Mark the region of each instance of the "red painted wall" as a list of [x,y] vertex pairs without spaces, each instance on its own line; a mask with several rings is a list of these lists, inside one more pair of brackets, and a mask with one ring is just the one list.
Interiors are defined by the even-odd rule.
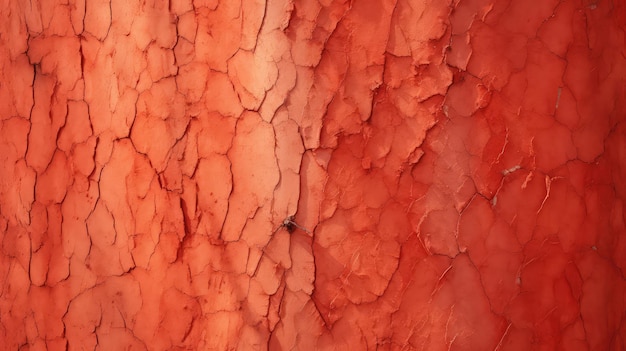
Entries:
[[5,350],[292,350],[623,350],[626,346],[626,123],[626,6],[623,1],[367,0],[206,0],[136,1],[108,0],[30,1],[6,0],[0,5],[0,204],[0,349]]

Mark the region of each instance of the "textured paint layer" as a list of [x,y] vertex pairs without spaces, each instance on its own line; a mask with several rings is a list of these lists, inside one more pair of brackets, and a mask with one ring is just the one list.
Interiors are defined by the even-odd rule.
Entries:
[[284,0],[173,0],[169,1],[69,0],[64,2],[4,0],[0,13],[0,164],[0,350],[178,350],[189,349],[216,350],[623,350],[626,346],[626,9],[623,1],[553,0],[544,1]]

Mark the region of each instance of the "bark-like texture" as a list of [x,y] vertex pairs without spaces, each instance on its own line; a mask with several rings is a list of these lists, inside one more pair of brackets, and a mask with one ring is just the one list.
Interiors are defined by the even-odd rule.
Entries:
[[626,207],[626,6],[623,1],[553,0],[546,1],[282,0],[100,0],[32,1],[3,0],[0,9],[0,149],[0,342],[2,350],[183,350],[315,349],[326,350],[621,350],[626,348]]

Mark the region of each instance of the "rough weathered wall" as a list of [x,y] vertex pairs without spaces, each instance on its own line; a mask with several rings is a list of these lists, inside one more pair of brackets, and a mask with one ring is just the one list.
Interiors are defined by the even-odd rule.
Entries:
[[[43,350],[297,349],[480,350],[620,350],[626,348],[626,227],[626,6],[623,1],[367,0],[143,0],[1,0],[0,37],[0,349]],[[280,224],[292,214],[299,227],[291,233]]]

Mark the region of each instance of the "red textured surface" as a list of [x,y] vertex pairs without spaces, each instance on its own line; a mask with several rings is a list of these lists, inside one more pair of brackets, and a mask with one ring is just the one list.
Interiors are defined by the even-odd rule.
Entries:
[[[626,7],[622,1],[562,1],[266,0],[173,0],[169,1],[71,0],[67,2],[6,0],[1,3],[0,44],[0,343],[1,350],[236,350],[375,350],[626,350]],[[293,234],[280,226],[289,215],[296,215]]]

